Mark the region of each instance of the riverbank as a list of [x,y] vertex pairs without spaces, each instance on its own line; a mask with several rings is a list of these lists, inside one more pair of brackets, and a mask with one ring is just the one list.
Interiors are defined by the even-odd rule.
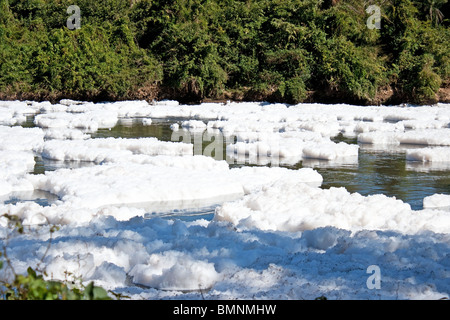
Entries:
[[71,2],[54,0],[25,3],[21,1],[0,1],[0,100],[58,101],[64,98],[87,101],[152,100],[174,99],[185,104],[219,100],[284,102],[291,104],[306,102],[372,105],[409,103],[423,105],[449,101],[450,60],[448,19],[435,20],[440,7],[427,8],[422,1],[414,0],[390,2],[379,8],[382,13],[380,28],[373,28],[365,3],[356,0],[328,2],[263,0],[255,2],[185,1],[166,2],[138,1],[131,6],[128,1],[108,0],[98,4],[85,0],[78,1],[79,15],[71,18],[82,21],[80,28],[69,28],[67,10]]
[[[26,93],[22,92],[10,93],[0,92],[0,100],[7,101],[48,101],[52,103],[57,103],[61,100],[66,99],[81,101],[91,101],[95,102],[112,101],[140,100],[144,100],[148,102],[167,100],[175,100],[185,104],[212,103],[224,103],[228,101],[241,102],[257,102],[290,103],[293,101],[279,100],[276,95],[268,93],[258,93],[251,89],[235,91],[227,91],[218,96],[211,98],[206,97],[202,98],[185,92],[181,92],[173,89],[162,88],[156,85],[138,89],[135,92],[129,93],[120,99],[116,97],[104,93],[97,96],[93,95],[87,95],[60,93],[48,93],[43,92],[35,93]],[[388,86],[380,89],[374,98],[369,100],[357,99],[351,99],[343,93],[335,92],[330,92],[330,90],[312,91],[307,91],[306,97],[304,103],[336,104],[363,105],[384,105],[415,104],[413,99],[409,99],[403,94],[398,93]],[[434,98],[423,102],[423,105],[441,103],[450,103],[450,81],[444,86],[439,89]]]

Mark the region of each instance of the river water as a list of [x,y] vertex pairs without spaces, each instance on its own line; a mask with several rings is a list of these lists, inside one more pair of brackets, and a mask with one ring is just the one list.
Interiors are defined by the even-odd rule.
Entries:
[[[295,170],[305,167],[311,167],[318,171],[324,178],[322,188],[339,187],[344,187],[350,192],[356,192],[364,195],[383,194],[390,197],[394,197],[410,204],[412,209],[419,210],[423,208],[423,198],[436,193],[448,193],[450,189],[450,171],[448,167],[435,167],[419,163],[405,161],[405,150],[409,147],[404,145],[387,150],[378,150],[372,147],[360,144],[359,156],[356,162],[342,164],[315,160],[301,161],[295,164],[280,164],[280,166]],[[152,125],[143,125],[141,119],[122,119],[113,129],[101,129],[91,136],[95,138],[104,138],[108,137],[127,138],[154,137],[162,141],[172,141],[172,132],[171,125],[183,119],[152,119]],[[21,201],[34,201],[44,206],[49,205],[58,198],[54,195],[41,191],[11,194],[5,199],[0,199],[5,203],[15,203]],[[40,174],[60,168],[75,168],[94,164],[86,162],[61,162],[35,157],[36,164],[33,173]],[[342,141],[351,144],[357,144],[356,139],[339,136],[334,138],[335,142]],[[230,167],[259,165],[246,161],[240,161],[239,164],[230,163]],[[203,142],[201,148],[194,148],[199,155],[207,146],[209,142]],[[33,127],[33,116],[21,126]],[[206,212],[198,213],[211,215],[211,208],[206,208]],[[191,143],[195,143],[193,134]],[[224,142],[224,155],[226,146]],[[196,133],[201,135],[202,131]],[[261,165],[272,165],[270,163]],[[414,148],[419,146],[409,146]]]

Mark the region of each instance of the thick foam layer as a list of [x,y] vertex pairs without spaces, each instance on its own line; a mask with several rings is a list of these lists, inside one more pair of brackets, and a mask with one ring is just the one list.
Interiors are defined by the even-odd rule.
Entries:
[[[234,154],[277,156],[307,160],[346,163],[346,155],[356,156],[358,145],[331,142],[336,133],[358,138],[360,142],[398,144],[415,143],[442,147],[405,149],[409,157],[405,168],[448,170],[445,162],[450,116],[450,106],[443,104],[419,107],[370,107],[310,104],[288,106],[283,104],[249,103],[206,104],[195,106],[184,106],[175,101],[148,103],[143,101],[94,104],[87,102],[65,100],[57,103],[0,102],[0,194],[7,194],[16,190],[37,189],[49,191],[59,197],[50,205],[42,206],[34,202],[20,202],[0,205],[0,213],[18,216],[31,232],[12,236],[5,217],[0,217],[0,243],[8,245],[8,258],[17,273],[25,273],[28,267],[44,266],[48,278],[67,280],[68,276],[97,284],[137,299],[311,299],[323,296],[332,299],[432,299],[449,298],[450,215],[447,209],[448,195],[438,194],[423,199],[425,210],[415,211],[403,201],[381,195],[364,196],[339,188],[321,189],[322,177],[312,169],[291,170],[274,167],[247,167],[230,169],[227,163],[203,156],[192,156],[192,145],[143,139],[91,139],[86,133],[114,125],[121,117],[141,117],[147,119],[171,117],[182,118],[176,126],[198,130],[213,129],[223,134],[235,135],[237,140],[230,148]],[[213,221],[149,218],[148,202],[162,207],[172,201],[188,206],[209,197],[226,201],[217,206]],[[34,157],[43,155],[62,160],[93,161],[91,167],[57,170],[36,175],[27,174],[34,165]],[[382,278],[381,289],[374,291],[367,287],[369,266],[380,267]],[[43,128],[28,129],[8,126],[20,123],[26,114],[37,114],[35,123]],[[49,245],[51,223],[59,225]],[[11,280],[12,275],[2,268],[1,280]],[[379,144],[379,151],[388,150],[391,146]]]
[[331,188],[325,190],[290,181],[278,181],[273,184],[266,186],[261,190],[246,196],[241,200],[225,203],[216,210],[215,219],[219,221],[228,221],[241,228],[256,228],[266,230],[288,231],[295,232],[330,226],[348,230],[357,231],[366,229],[371,230],[394,230],[405,233],[426,230],[448,233],[450,229],[450,214],[438,211],[428,211],[424,210],[419,213],[412,210],[409,205],[399,200],[381,195],[374,195],[365,197],[356,193],[351,194],[343,188]]

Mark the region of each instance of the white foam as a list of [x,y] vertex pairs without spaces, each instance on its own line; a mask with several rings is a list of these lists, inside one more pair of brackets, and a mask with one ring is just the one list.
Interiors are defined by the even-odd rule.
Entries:
[[297,183],[301,182],[313,187],[320,187],[323,181],[323,178],[317,171],[310,168],[304,168],[297,170],[290,170],[285,168],[273,167],[270,168],[266,167],[244,167],[240,168],[235,168],[230,170],[230,178],[235,181],[237,181],[242,184],[245,195],[258,191],[265,186],[275,182],[276,181],[290,181],[293,183]]
[[37,128],[8,127],[0,126],[0,150],[21,151],[38,151],[42,148],[44,141],[44,133],[41,129]]
[[303,148],[303,154],[304,158],[314,159],[331,160],[335,160],[339,158],[353,158],[353,159],[358,157],[359,145],[350,145],[343,142],[337,143],[330,142]]
[[57,128],[78,129],[82,129],[93,132],[103,128],[111,128],[115,126],[118,121],[118,114],[116,111],[106,110],[96,110],[80,113],[54,112],[50,113],[40,114],[36,116],[34,122],[36,126],[43,128]]
[[5,195],[17,191],[21,191],[34,190],[33,185],[25,178],[25,174],[33,170],[35,162],[33,153],[22,151],[0,151],[0,195]]
[[414,144],[434,146],[450,146],[450,128],[445,128],[441,129],[434,129],[422,130],[408,131],[401,134],[399,138],[400,143],[405,144]]
[[366,122],[360,121],[355,124],[354,131],[355,133],[372,132],[376,131],[377,132],[402,132],[405,130],[404,123],[401,122],[397,123],[388,123],[370,122]]
[[[262,231],[258,229],[237,230],[225,222],[199,220],[191,223],[178,220],[146,219],[138,218],[121,222],[110,217],[100,216],[85,225],[73,225],[62,226],[52,236],[52,244],[48,250],[48,228],[44,226],[34,232],[34,237],[24,236],[9,241],[8,257],[18,273],[25,273],[28,266],[34,267],[46,253],[43,263],[48,278],[70,280],[74,277],[81,277],[86,285],[89,281],[136,299],[312,299],[322,296],[332,299],[436,299],[447,298],[449,289],[447,265],[449,235],[429,232],[422,232],[411,235],[390,231],[364,230],[352,233],[348,230],[326,227],[294,233]],[[368,267],[375,264],[381,268],[381,288],[375,291],[368,288],[366,282],[372,274],[367,273]]]
[[237,134],[237,143],[227,145],[227,154],[234,155],[248,155],[250,163],[254,163],[262,157],[271,157],[272,164],[277,156],[282,163],[286,159],[291,163],[296,163],[303,159],[312,159],[335,160],[339,158],[343,158],[358,157],[359,145],[350,145],[344,142],[336,143],[332,142],[329,138],[322,137],[319,133],[307,131],[275,133],[271,132],[250,132],[244,131]]
[[175,251],[167,251],[162,254],[151,254],[146,264],[138,264],[133,267],[129,274],[133,277],[133,282],[142,285],[163,290],[196,290],[207,289],[213,286],[215,282],[219,279],[219,275],[214,268],[214,264],[203,261],[193,260],[189,255]]
[[434,148],[411,149],[406,151],[406,160],[410,161],[433,162],[450,162],[450,147],[432,147]]
[[148,118],[143,118],[142,120],[142,124],[145,126],[150,126],[152,123],[152,119]]
[[63,140],[69,139],[70,140],[86,140],[92,137],[88,134],[84,133],[82,130],[74,129],[56,128],[52,128],[54,129],[49,129],[45,130],[45,139],[48,140],[54,139]]
[[[205,104],[185,107],[174,101],[155,102],[150,105],[144,101],[94,104],[80,101],[62,101],[58,104],[26,102],[0,102],[0,121],[9,124],[19,121],[28,113],[47,112],[37,116],[37,123],[51,130],[0,127],[0,194],[28,188],[52,192],[60,198],[47,207],[28,201],[0,206],[0,212],[18,216],[33,232],[11,238],[5,218],[0,218],[0,239],[8,238],[8,258],[18,273],[25,273],[28,266],[36,267],[43,256],[48,278],[67,280],[68,273],[138,299],[313,299],[323,295],[330,299],[438,299],[449,296],[450,289],[448,267],[450,227],[447,195],[437,194],[424,199],[424,210],[416,211],[402,201],[381,195],[364,196],[339,188],[321,189],[322,177],[312,169],[291,170],[274,167],[247,167],[230,169],[226,162],[202,156],[192,156],[192,145],[133,139],[101,139],[94,141],[79,133],[96,130],[101,126],[110,126],[121,117],[134,118],[180,117],[202,122],[198,130],[213,129],[236,135],[245,155],[245,147],[257,144],[256,154],[263,155],[303,158],[304,152],[320,159],[303,160],[303,164],[324,166],[321,158],[334,158],[325,162],[330,165],[358,164],[341,155],[356,152],[357,146],[331,143],[330,137],[338,132],[372,143],[391,143],[423,160],[406,162],[407,170],[449,169],[444,147],[411,150],[404,143],[447,146],[450,105],[369,107],[342,105],[303,104],[290,107],[282,104],[249,103]],[[149,218],[155,208],[188,208],[204,204],[206,199],[223,203],[218,207],[213,221],[193,218],[187,223],[179,217]],[[98,162],[87,168],[62,169],[38,175],[27,175],[34,165],[34,152],[40,154],[45,145],[46,153],[60,159]],[[378,264],[382,273],[381,290],[370,290],[366,285],[368,265]],[[58,224],[49,250],[49,222]],[[396,150],[400,148],[380,144],[379,151]]]
[[199,200],[235,198],[260,187],[264,184],[281,179],[292,179],[318,185],[322,182],[322,177],[312,169],[305,169],[294,171],[282,168],[275,168],[271,170],[267,168],[246,168],[229,170],[227,163],[215,161],[211,158],[199,156],[182,158],[177,162],[170,162],[164,165],[162,156],[156,160],[160,164],[114,163],[76,169],[62,169],[42,175],[28,177],[36,189],[47,191],[56,195],[64,202],[82,208],[97,208],[110,205],[171,202],[191,202]]
[[410,205],[398,200],[381,195],[363,196],[356,193],[352,194],[348,192],[343,188],[333,188],[324,190],[297,183],[279,181],[259,191],[246,196],[241,200],[226,203],[216,210],[215,219],[219,221],[228,221],[241,228],[257,228],[265,230],[294,231],[310,230],[317,228],[330,226],[355,231],[366,229],[373,230],[397,230],[403,232],[417,232],[425,229],[437,232],[448,232],[450,228],[450,216],[446,214],[423,211],[419,214],[411,210]]
[[190,120],[186,121],[183,121],[181,125],[184,128],[199,130],[203,130],[206,129],[207,125],[202,121],[198,120]]
[[18,120],[14,118],[13,112],[8,109],[4,108],[0,108],[0,125],[4,125],[8,126],[17,124]]
[[450,129],[446,128],[440,129],[431,129],[417,130],[402,132],[369,132],[358,135],[358,142],[362,143],[379,144],[392,144],[396,145],[401,144],[410,144],[434,146],[450,146]]
[[32,106],[34,105],[28,102],[14,101],[0,101],[0,125],[4,125],[8,126],[17,125],[23,123],[27,120],[25,116],[34,114],[37,112],[37,108]]
[[435,208],[446,207],[450,207],[450,195],[442,194],[435,194],[431,196],[429,196],[424,198],[423,203],[424,208]]
[[152,156],[157,155],[172,155],[176,156],[193,154],[193,145],[184,143],[164,142],[160,141],[155,138],[125,139],[118,138],[106,138],[102,139],[93,139],[85,141],[75,140],[63,140],[65,141],[56,140],[46,141],[44,145],[42,154],[45,158],[62,161],[87,161],[99,163],[106,161],[109,162],[116,162],[135,154]]
[[[127,164],[114,164],[68,170],[60,170],[48,173],[43,177],[39,177],[34,181],[36,189],[44,190],[57,195],[65,202],[70,202],[80,207],[95,208],[108,205],[121,204],[127,204],[147,202],[176,201],[199,199],[206,199],[225,195],[242,193],[242,186],[232,181],[217,177],[217,172],[208,172],[207,170],[189,171],[180,168],[170,167],[159,167],[151,165]],[[210,176],[214,174],[220,183],[214,183]],[[194,186],[192,181],[197,181]]]
[[366,132],[358,135],[357,137],[358,143],[366,144],[385,145],[398,145],[401,143],[400,142],[398,138],[398,134],[394,132],[378,132],[374,131],[376,132]]
[[422,120],[405,120],[398,123],[403,125],[405,129],[419,130],[428,129],[437,129],[446,128],[449,122],[449,121],[448,117],[444,117],[447,119],[443,120],[444,119],[426,121]]

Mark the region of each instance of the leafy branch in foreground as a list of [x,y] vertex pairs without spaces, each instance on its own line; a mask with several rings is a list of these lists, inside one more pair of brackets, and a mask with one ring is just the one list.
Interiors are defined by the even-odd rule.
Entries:
[[[86,287],[82,284],[75,286],[67,281],[47,280],[43,277],[47,276],[45,270],[40,270],[39,263],[36,269],[28,267],[26,275],[16,273],[8,254],[7,248],[8,238],[3,241],[2,248],[0,252],[0,270],[4,270],[8,268],[12,271],[14,280],[10,281],[6,281],[0,278],[0,300],[112,300],[107,291],[91,282]],[[7,220],[8,229],[13,233],[21,235],[25,234],[25,228],[18,216],[4,214],[1,216]],[[49,250],[53,233],[58,230],[58,226],[50,226],[50,238],[49,243],[43,257],[41,258],[40,263],[42,263]],[[109,292],[117,298],[122,296]]]
[[65,282],[49,280],[44,280],[43,274],[38,274],[30,266],[27,270],[27,275],[15,275],[14,281],[10,283],[2,283],[5,288],[1,294],[2,299],[9,300],[111,300],[106,290],[97,286],[92,282],[85,287],[80,289],[76,288],[70,288]]

